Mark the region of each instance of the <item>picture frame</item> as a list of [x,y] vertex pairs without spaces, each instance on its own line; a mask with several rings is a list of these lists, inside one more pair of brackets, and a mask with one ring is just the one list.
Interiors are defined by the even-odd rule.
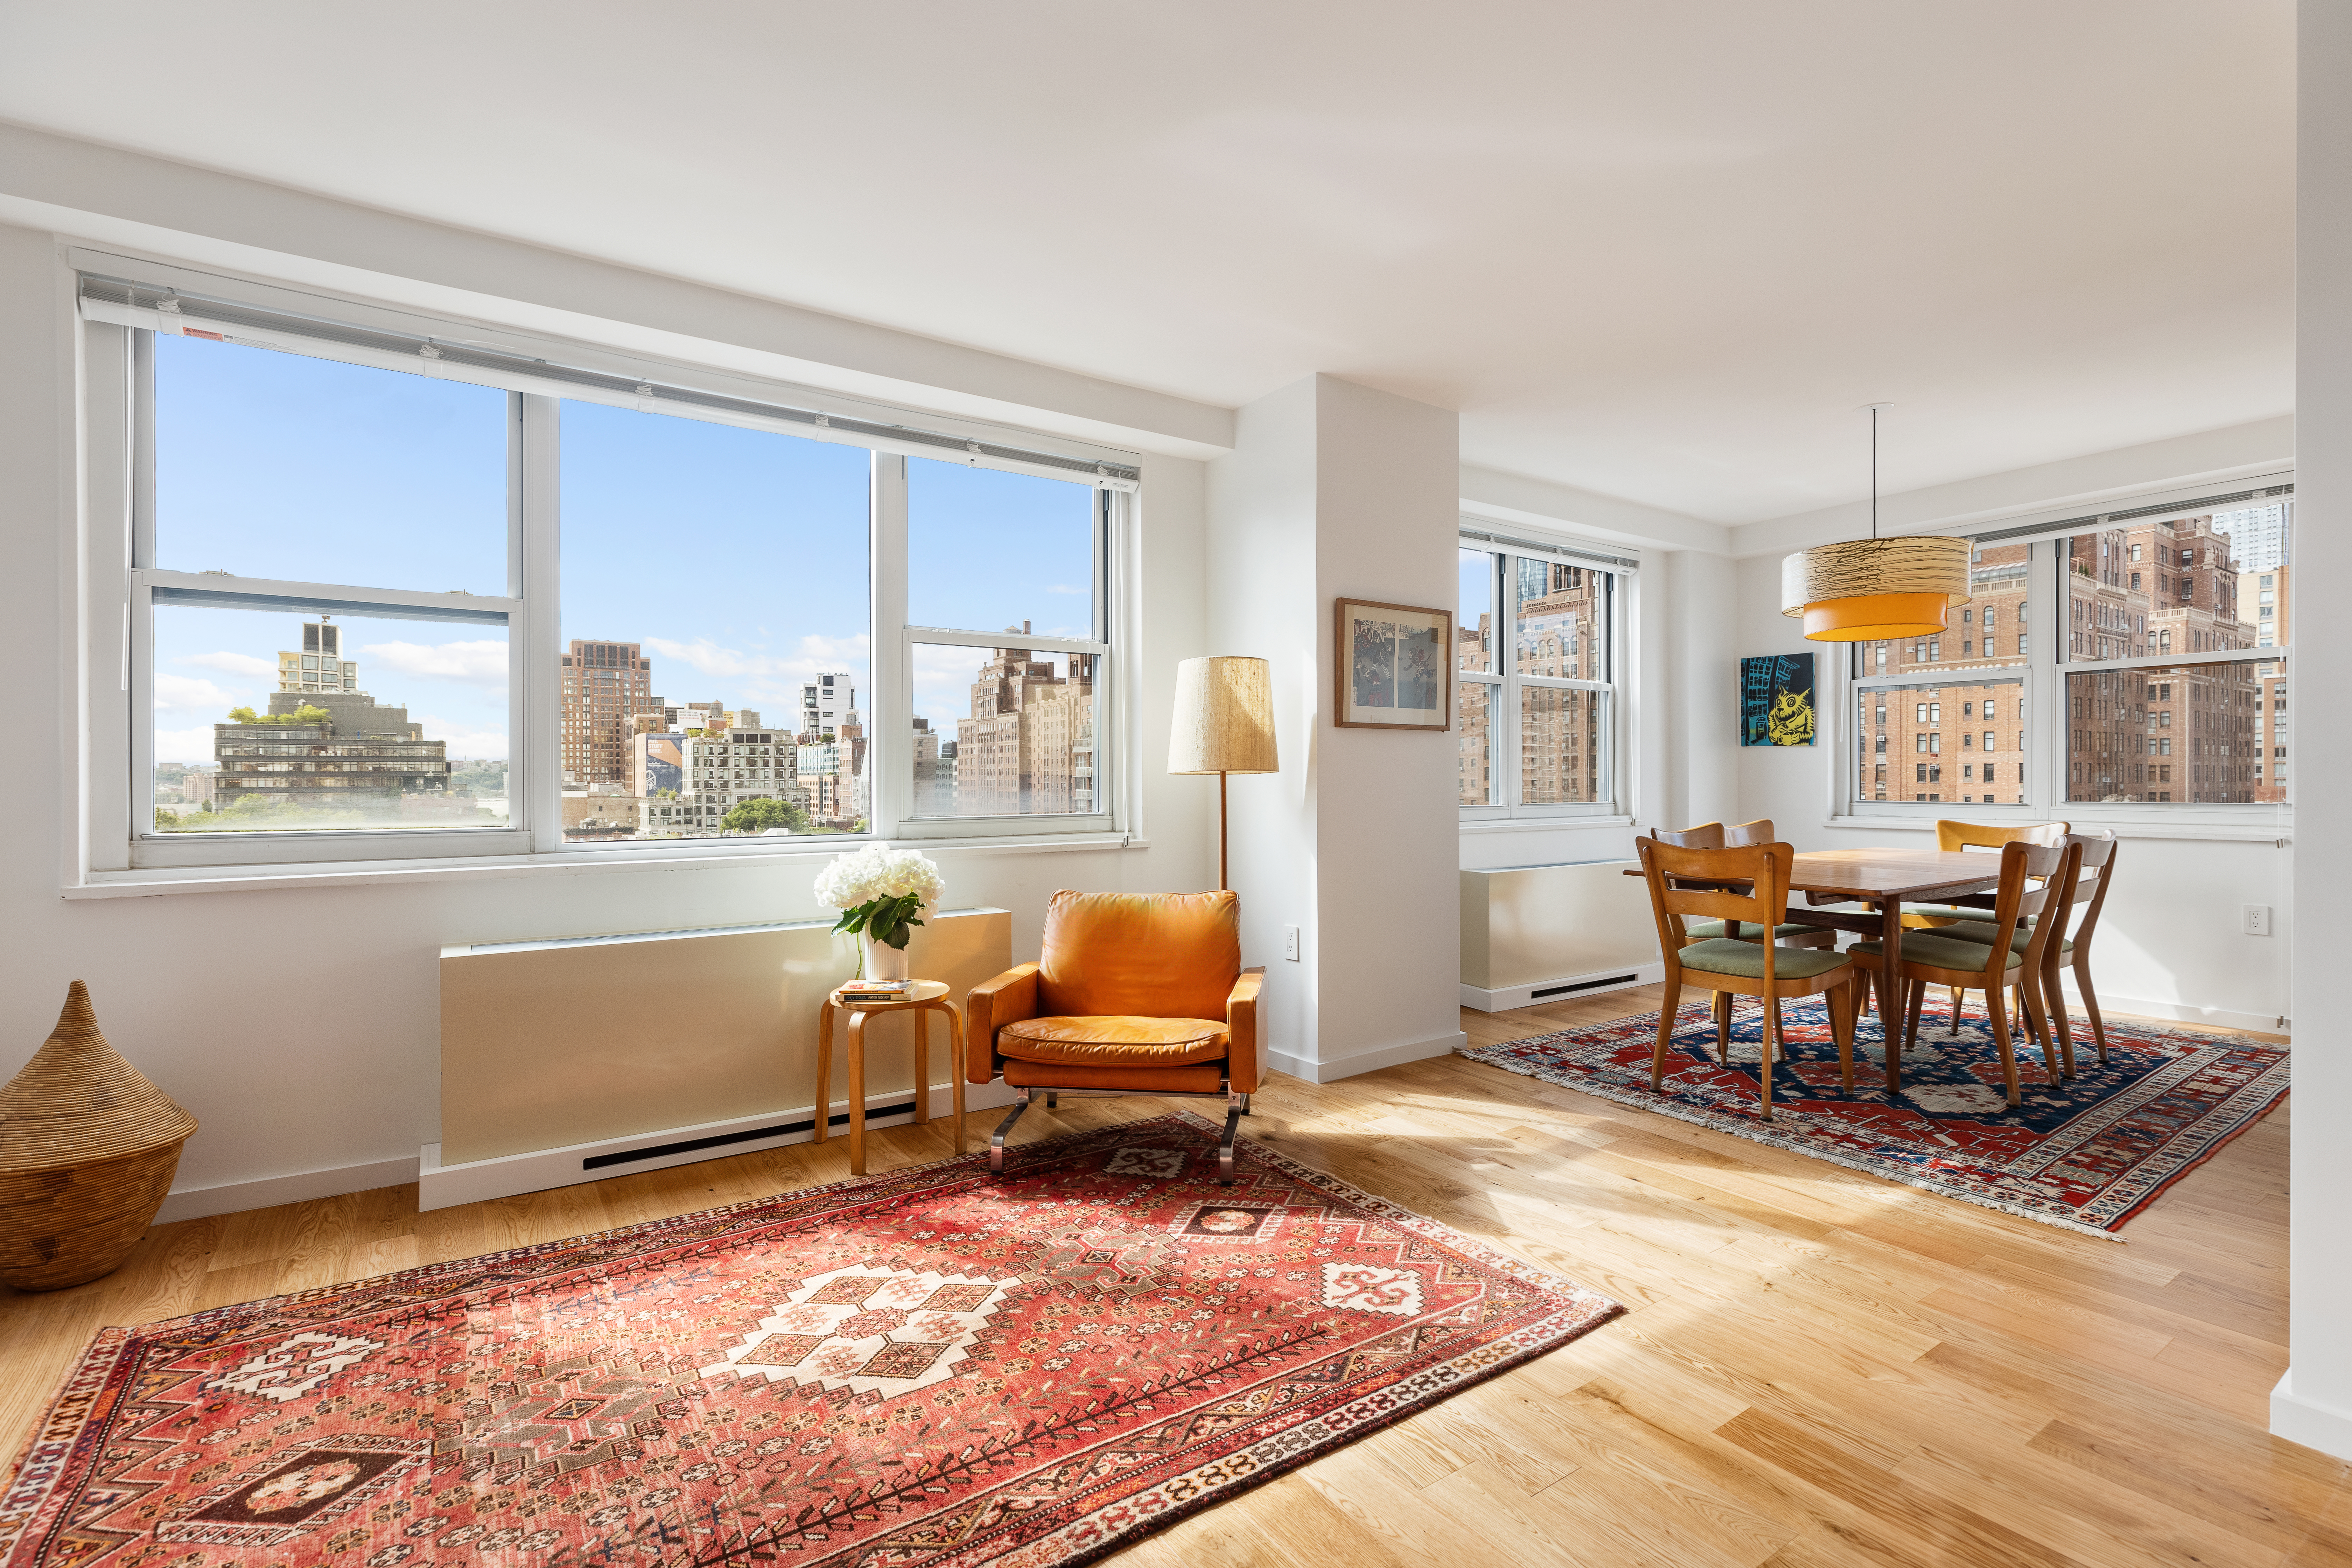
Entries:
[[1813,746],[1816,736],[1815,692],[1817,688],[1814,653],[1745,657],[1739,660],[1739,744],[1743,747],[1771,746]]
[[1334,663],[1336,681],[1333,723],[1339,727],[1444,731],[1452,728],[1454,691],[1454,614],[1449,609],[1414,606],[1341,597],[1335,601]]

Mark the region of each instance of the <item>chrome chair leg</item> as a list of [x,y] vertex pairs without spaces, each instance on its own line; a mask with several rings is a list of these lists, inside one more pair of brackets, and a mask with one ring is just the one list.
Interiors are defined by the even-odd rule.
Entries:
[[1031,1090],[1025,1087],[1016,1088],[1015,1100],[1008,1113],[992,1134],[989,1153],[990,1169],[992,1174],[1001,1174],[1004,1167],[1005,1144],[1008,1134],[1031,1104]]
[[1234,1144],[1239,1119],[1249,1112],[1249,1097],[1246,1093],[1228,1092],[1229,1109],[1223,1133],[1218,1145],[1219,1180],[1221,1185],[1231,1186],[1234,1181]]

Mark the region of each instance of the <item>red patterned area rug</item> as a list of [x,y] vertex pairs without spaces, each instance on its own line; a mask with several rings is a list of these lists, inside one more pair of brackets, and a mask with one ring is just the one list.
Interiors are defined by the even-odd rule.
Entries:
[[1616,1304],[1244,1140],[1233,1188],[1217,1185],[1211,1124],[1180,1114],[1020,1147],[1004,1181],[990,1180],[982,1155],[100,1334],[28,1449],[0,1508],[0,1559],[8,1568],[514,1564],[528,1568],[684,1568],[684,1564],[1052,1565],[1081,1563],[1576,1338],[1620,1311]]
[[1821,1000],[1783,1003],[1787,1056],[1774,1069],[1774,1121],[1761,1120],[1759,1090],[1762,1012],[1753,998],[1739,999],[1728,1061],[1717,1059],[1716,1026],[1705,1002],[1678,1010],[1663,1093],[1650,1089],[1656,1012],[1461,1053],[1470,1059],[1991,1208],[2088,1233],[2110,1236],[2288,1094],[2286,1049],[2137,1022],[2107,1022],[2108,1062],[2100,1064],[2084,1023],[2074,1024],[2077,1079],[2053,1086],[2031,1041],[2018,1044],[2021,1105],[2010,1110],[1987,1015],[1976,999],[1953,1031],[1948,1008],[1930,1001],[1895,1095],[1885,1092],[1878,1018],[1864,1013],[1856,1034],[1854,1090],[1842,1090],[1836,1049]]

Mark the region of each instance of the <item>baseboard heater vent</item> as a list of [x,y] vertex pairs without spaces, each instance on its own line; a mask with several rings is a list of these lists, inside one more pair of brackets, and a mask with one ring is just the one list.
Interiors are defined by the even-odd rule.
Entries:
[[[637,1162],[814,1131],[814,1117],[782,1124],[588,1157],[582,1161],[583,1171],[593,1171]],[[902,1103],[869,1108],[867,1117],[869,1124],[877,1119],[916,1111],[916,1102],[911,1100]],[[846,1126],[850,1119],[845,1111],[830,1117],[829,1126]]]
[[1637,977],[1633,973],[1555,986],[1532,990],[1528,993],[1531,1001],[1606,986],[1633,982]]

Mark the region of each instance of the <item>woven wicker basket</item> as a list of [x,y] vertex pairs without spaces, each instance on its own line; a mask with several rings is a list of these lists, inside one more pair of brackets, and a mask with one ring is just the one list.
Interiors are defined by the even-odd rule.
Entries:
[[58,1289],[94,1280],[116,1268],[145,1232],[169,1189],[183,1145],[198,1122],[114,1050],[99,1030],[87,987],[76,979],[54,1032],[28,1063],[0,1092],[0,1281],[21,1290]]

